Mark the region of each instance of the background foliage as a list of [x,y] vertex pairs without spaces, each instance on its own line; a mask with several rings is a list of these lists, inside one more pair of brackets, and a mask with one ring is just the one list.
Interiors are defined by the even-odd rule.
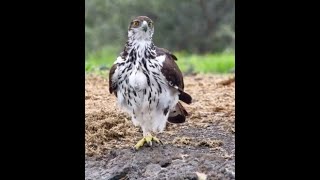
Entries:
[[177,55],[179,65],[184,72],[190,71],[199,72],[219,72],[217,73],[227,72],[234,67],[235,21],[235,0],[178,0],[174,1],[170,0],[85,0],[85,40],[86,70],[100,69],[109,68],[118,55],[122,50],[127,37],[127,30],[129,22],[135,17],[141,15],[145,15],[151,18],[155,24],[154,42],[157,46],[165,48],[173,52]]

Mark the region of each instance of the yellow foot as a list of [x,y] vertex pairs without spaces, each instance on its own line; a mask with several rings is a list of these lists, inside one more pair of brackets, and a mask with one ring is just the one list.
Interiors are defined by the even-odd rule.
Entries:
[[151,135],[149,135],[145,136],[145,137],[138,141],[138,143],[134,146],[137,151],[140,147],[141,147],[146,143],[148,143],[151,147],[152,145],[152,141],[154,141],[160,144],[164,144],[156,137]]

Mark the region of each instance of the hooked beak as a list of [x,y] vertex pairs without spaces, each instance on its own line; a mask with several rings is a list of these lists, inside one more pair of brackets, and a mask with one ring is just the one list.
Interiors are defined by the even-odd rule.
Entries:
[[145,33],[147,31],[148,27],[148,25],[146,21],[143,21],[142,25],[142,29]]
[[147,27],[145,24],[142,28],[144,32],[146,32],[148,27]]

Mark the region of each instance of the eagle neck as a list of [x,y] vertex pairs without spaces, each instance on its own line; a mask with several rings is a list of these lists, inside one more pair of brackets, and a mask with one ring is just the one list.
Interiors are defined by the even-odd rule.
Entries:
[[128,56],[126,59],[130,61],[140,61],[143,59],[152,59],[156,57],[156,54],[155,47],[152,41],[151,40],[149,41],[142,40],[138,41],[133,41],[129,39],[130,40],[126,43],[126,47],[125,49]]

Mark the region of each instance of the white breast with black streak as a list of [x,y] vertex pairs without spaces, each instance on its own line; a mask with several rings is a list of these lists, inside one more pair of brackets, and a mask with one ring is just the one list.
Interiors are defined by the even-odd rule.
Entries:
[[144,43],[144,41],[140,41],[139,43],[132,43],[133,48],[128,51],[128,55],[123,59],[120,55],[116,60],[117,68],[112,77],[117,84],[118,89],[117,91],[118,103],[127,113],[131,114],[134,125],[141,127],[145,136],[149,132],[163,132],[170,110],[174,109],[179,99],[179,91],[169,86],[166,78],[162,75],[161,70],[166,55],[157,56],[155,49],[153,44]]

